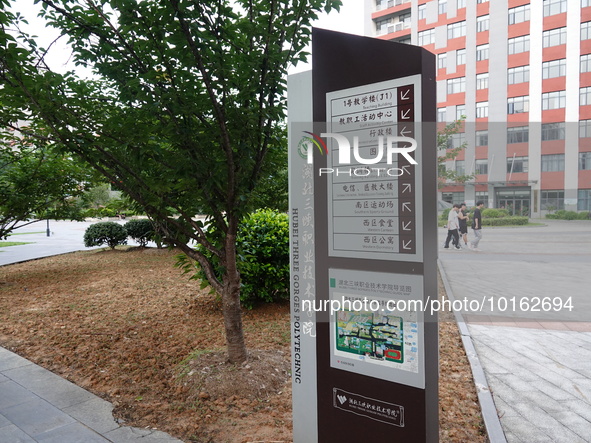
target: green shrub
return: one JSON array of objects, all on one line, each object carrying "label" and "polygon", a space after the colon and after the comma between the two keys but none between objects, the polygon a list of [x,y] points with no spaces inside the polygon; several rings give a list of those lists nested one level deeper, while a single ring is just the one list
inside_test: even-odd
[{"label": "green shrub", "polygon": [[488,208],[482,210],[482,218],[493,218],[495,219],[509,216],[509,211],[505,209],[500,209]]},{"label": "green shrub", "polygon": [[529,220],[528,217],[518,216],[505,216],[507,217],[493,218],[482,218],[482,226],[500,226],[521,225],[527,225]]},{"label": "green shrub", "polygon": [[587,220],[591,218],[591,213],[587,212],[581,212],[579,213],[575,211],[559,210],[551,214],[546,214],[546,218],[549,219],[573,220]]},{"label": "green shrub", "polygon": [[440,220],[447,222],[448,217],[451,210],[451,208],[448,208],[443,210],[440,216]]},{"label": "green shrub", "polygon": [[[243,220],[239,227],[237,242],[238,267],[241,277],[241,305],[249,309],[261,302],[271,302],[289,299],[289,220],[286,214],[266,209],[256,211]],[[216,264],[216,275],[221,278],[222,270],[214,256],[199,245],[198,249]],[[215,229],[209,228],[207,234],[208,239],[217,246],[221,244]],[[199,269],[196,276],[207,286],[207,279],[204,272]]]},{"label": "green shrub", "polygon": [[150,240],[153,240],[155,233],[152,222],[148,219],[137,219],[135,220],[131,220],[124,225],[126,231],[129,237],[138,242],[141,247],[145,247]]},{"label": "green shrub", "polygon": [[84,243],[86,247],[101,246],[106,243],[112,250],[118,245],[123,245],[127,244],[127,232],[123,226],[114,222],[99,222],[88,227],[85,232],[84,237]]}]

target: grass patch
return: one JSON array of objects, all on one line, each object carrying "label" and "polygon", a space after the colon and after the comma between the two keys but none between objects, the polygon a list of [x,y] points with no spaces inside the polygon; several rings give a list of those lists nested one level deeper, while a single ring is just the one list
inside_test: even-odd
[{"label": "grass patch", "polygon": [[47,232],[45,231],[36,231],[34,232],[20,232],[8,234],[8,236],[24,235],[35,234],[43,234]]},{"label": "grass patch", "polygon": [[34,242],[16,242],[4,241],[0,241],[0,247],[4,247],[21,245],[30,244]]}]

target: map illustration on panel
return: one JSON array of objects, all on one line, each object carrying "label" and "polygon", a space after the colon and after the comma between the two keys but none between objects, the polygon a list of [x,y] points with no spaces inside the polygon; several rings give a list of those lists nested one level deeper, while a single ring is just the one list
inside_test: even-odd
[{"label": "map illustration on panel", "polygon": [[403,340],[403,319],[397,316],[361,311],[348,311],[344,310],[337,313],[336,332],[336,346],[337,350],[359,355],[363,355],[370,359],[384,361],[400,363],[404,363]]}]

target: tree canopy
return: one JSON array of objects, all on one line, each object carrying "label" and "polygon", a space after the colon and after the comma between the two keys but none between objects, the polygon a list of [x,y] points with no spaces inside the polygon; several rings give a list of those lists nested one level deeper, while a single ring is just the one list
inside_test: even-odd
[{"label": "tree canopy", "polygon": [[[284,137],[286,72],[288,65],[303,60],[311,34],[311,24],[319,12],[339,8],[341,0],[143,0],[38,0],[43,9],[43,16],[67,38],[73,50],[72,58],[78,65],[91,68],[96,77],[92,80],[82,80],[72,72],[61,74],[49,71],[44,62],[46,48],[39,47],[34,38],[15,31],[23,17],[9,11],[10,0],[0,0],[0,82],[0,124],[7,126],[25,120],[42,120],[60,146],[84,159],[142,207],[149,216],[173,238],[183,239],[175,243],[189,257],[199,263],[214,288],[221,294],[230,361],[243,361],[246,357],[239,302],[240,280],[236,265],[235,239],[239,220],[253,208],[251,196],[256,195],[260,179],[278,171]],[[206,241],[203,225],[192,218],[199,211],[205,212],[224,237],[223,248],[218,248]],[[187,238],[199,243],[216,256],[224,269],[223,278],[217,279],[206,256],[184,242]]]},{"label": "tree canopy", "polygon": [[[93,180],[93,173],[83,164],[60,152],[50,143],[24,135],[10,129],[0,130],[0,239],[4,239],[13,231],[18,228],[45,218],[60,219],[81,219],[81,212],[75,202],[75,197],[81,194]],[[32,127],[27,129],[39,136],[43,131],[35,131]]]}]

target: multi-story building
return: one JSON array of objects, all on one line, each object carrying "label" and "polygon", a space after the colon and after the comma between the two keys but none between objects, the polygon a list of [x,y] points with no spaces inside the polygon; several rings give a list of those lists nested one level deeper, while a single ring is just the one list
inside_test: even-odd
[{"label": "multi-story building", "polygon": [[446,162],[446,167],[474,177],[463,183],[448,183],[441,190],[443,199],[454,203],[484,200],[487,207],[506,208],[514,213],[540,217],[549,211],[558,209],[591,211],[591,0],[365,0],[366,35],[399,42],[420,45],[436,54],[438,119],[441,124],[465,117],[464,131],[455,135],[451,143],[457,146],[465,142],[467,147],[456,159]]}]

